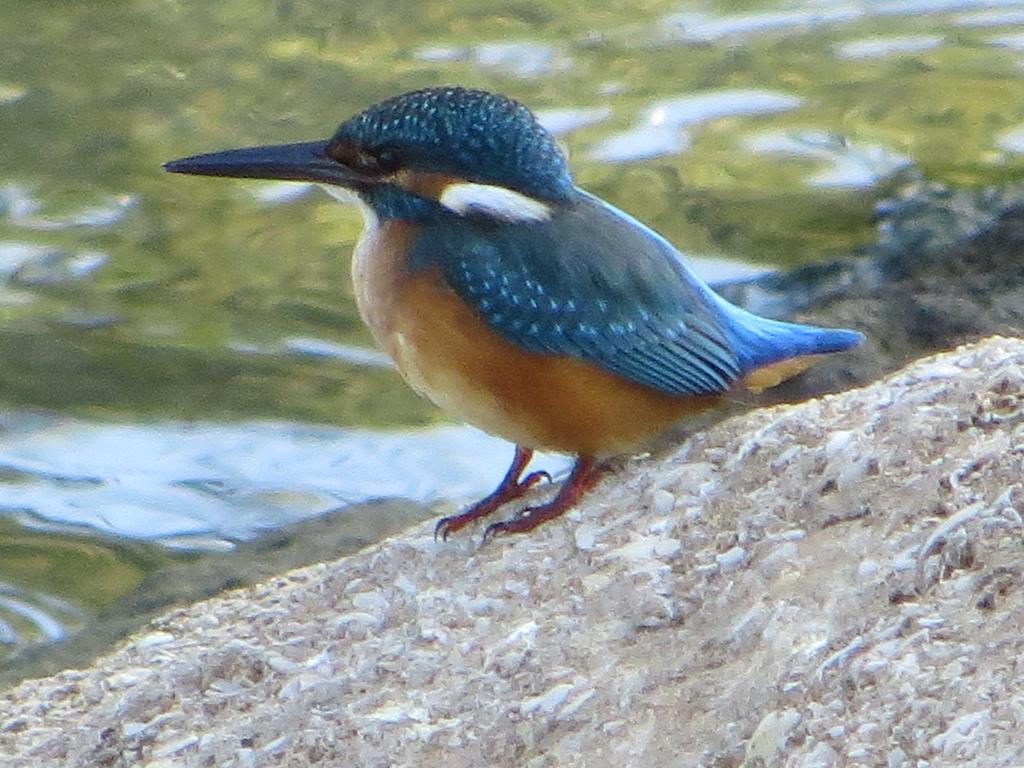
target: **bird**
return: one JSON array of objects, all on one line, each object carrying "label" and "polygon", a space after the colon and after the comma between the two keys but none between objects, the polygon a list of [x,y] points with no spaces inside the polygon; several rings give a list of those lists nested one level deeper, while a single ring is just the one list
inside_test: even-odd
[{"label": "bird", "polygon": [[575,184],[564,151],[527,106],[502,94],[460,86],[436,86],[390,97],[343,121],[330,139],[224,150],[177,159],[163,165],[170,173],[314,182],[340,200],[358,205],[365,223],[352,257],[352,277],[359,315],[410,386],[450,414],[516,445],[511,466],[495,490],[463,511],[437,521],[435,535],[444,538],[552,479],[546,471],[525,472],[535,450],[546,449],[574,456],[570,474],[552,498],[487,526],[483,537],[528,532],[572,508],[606,470],[610,458],[637,452],[682,419],[719,406],[736,390],[768,388],[804,369],[820,356],[849,349],[864,340],[860,332],[784,322],[755,315],[724,300],[694,273],[679,250],[640,221]]}]

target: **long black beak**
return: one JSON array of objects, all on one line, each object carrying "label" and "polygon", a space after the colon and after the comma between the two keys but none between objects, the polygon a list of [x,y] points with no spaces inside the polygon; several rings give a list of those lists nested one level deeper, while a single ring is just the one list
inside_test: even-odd
[{"label": "long black beak", "polygon": [[172,160],[162,166],[169,172],[195,175],[318,182],[351,188],[357,187],[367,179],[332,158],[326,152],[328,140],[233,149]]}]

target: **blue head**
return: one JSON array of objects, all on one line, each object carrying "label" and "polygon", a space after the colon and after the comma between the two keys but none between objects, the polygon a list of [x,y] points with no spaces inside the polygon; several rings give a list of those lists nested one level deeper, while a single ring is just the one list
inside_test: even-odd
[{"label": "blue head", "polygon": [[315,181],[354,190],[379,213],[401,215],[403,211],[429,211],[432,205],[463,213],[471,208],[522,218],[542,215],[547,207],[571,200],[574,189],[566,158],[554,140],[527,107],[507,97],[486,91],[457,87],[437,87],[410,92],[376,104],[342,123],[330,140],[224,151],[173,161],[165,166],[169,171],[206,175]]},{"label": "blue head", "polygon": [[340,162],[376,175],[386,175],[401,171],[442,174],[480,184],[501,186],[534,198],[554,202],[566,199],[572,192],[572,180],[565,157],[550,134],[540,125],[527,107],[505,96],[480,90],[457,87],[440,87],[410,92],[378,103],[346,121],[337,129],[326,152]]}]

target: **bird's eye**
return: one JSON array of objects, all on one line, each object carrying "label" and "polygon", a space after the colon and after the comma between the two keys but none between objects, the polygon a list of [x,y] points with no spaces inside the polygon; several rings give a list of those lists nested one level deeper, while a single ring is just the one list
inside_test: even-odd
[{"label": "bird's eye", "polygon": [[392,172],[398,169],[401,164],[399,154],[393,149],[389,147],[380,147],[368,150],[363,154],[369,161],[372,157],[372,169],[377,173],[383,174]]},{"label": "bird's eye", "polygon": [[348,142],[335,141],[328,147],[327,154],[333,159],[359,172],[373,176],[381,176],[386,175],[400,168],[402,163],[399,153],[390,147],[376,147],[358,146]]}]

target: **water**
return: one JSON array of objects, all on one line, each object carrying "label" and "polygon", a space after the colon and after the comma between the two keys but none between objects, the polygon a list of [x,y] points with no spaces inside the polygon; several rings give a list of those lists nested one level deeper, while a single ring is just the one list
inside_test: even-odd
[{"label": "water", "polygon": [[1024,2],[953,0],[746,2],[555,3],[526,0],[394,3],[291,0],[190,4],[146,1],[47,6],[17,1],[0,5],[0,505],[7,544],[0,562],[0,648],[56,640],[81,625],[83,615],[119,598],[164,557],[122,547],[127,538],[173,548],[220,548],[270,527],[315,516],[355,500],[392,495],[424,500],[480,494],[502,473],[509,447],[447,420],[408,390],[375,350],[357,318],[346,273],[359,218],[310,186],[173,178],[159,169],[166,159],[225,147],[323,138],[344,118],[382,97],[419,86],[455,82],[505,91],[533,106],[568,149],[579,182],[665,233],[716,279],[827,257],[872,237],[872,206],[908,179],[922,176],[959,185],[999,184],[1019,177],[1024,166]]}]

